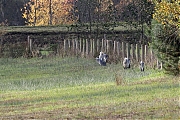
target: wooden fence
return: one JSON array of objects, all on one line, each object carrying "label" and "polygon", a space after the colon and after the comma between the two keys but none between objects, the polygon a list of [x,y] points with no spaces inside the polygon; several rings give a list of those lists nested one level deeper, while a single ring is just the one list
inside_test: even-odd
[{"label": "wooden fence", "polygon": [[68,56],[69,55],[74,55],[84,57],[96,57],[98,56],[100,51],[104,52],[109,55],[111,61],[118,61],[122,62],[124,58],[125,57],[126,57],[130,58],[132,62],[137,63],[138,63],[141,61],[143,61],[148,64],[154,67],[157,65],[159,69],[160,65],[160,64],[158,60],[156,59],[152,50],[148,45],[138,44],[131,44],[127,42],[123,42],[110,40],[106,40],[102,39],[103,40],[96,39],[98,40],[90,39],[73,39],[71,40],[65,40],[62,42],[58,44],[57,54],[60,55]]},{"label": "wooden fence", "polygon": [[59,44],[58,54],[69,55],[69,53],[76,55],[80,55],[83,57],[94,57],[98,55],[100,51],[107,53],[109,56],[118,58],[122,58],[127,57],[134,60],[138,61],[138,62],[142,60],[143,61],[151,61],[154,59],[154,55],[152,50],[151,49],[150,50],[148,45],[131,44],[124,42],[115,41],[109,40],[97,40],[89,39],[91,40],[85,39],[79,40],[64,40],[63,43]]},{"label": "wooden fence", "polygon": [[109,61],[112,62],[122,62],[125,57],[126,57],[130,58],[132,63],[138,65],[139,61],[143,61],[146,63],[144,64],[149,64],[150,66],[155,67],[162,68],[162,64],[156,59],[152,50],[148,45],[138,44],[131,44],[128,42],[117,41],[102,39],[74,39],[66,39],[58,41],[54,43],[39,43],[42,45],[40,45],[28,36],[27,42],[23,43],[18,43],[10,45],[7,44],[1,45],[1,56],[5,55],[5,54],[17,56],[22,55],[20,56],[24,55],[25,57],[30,56],[39,56],[39,54],[42,50],[46,50],[43,48],[47,48],[53,45],[55,46],[52,51],[54,55],[65,56],[74,56],[81,57],[92,58],[98,57],[98,56],[101,51],[109,55]]}]

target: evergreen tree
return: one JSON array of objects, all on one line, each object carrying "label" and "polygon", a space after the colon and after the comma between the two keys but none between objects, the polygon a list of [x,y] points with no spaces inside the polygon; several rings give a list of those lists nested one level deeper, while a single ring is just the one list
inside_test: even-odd
[{"label": "evergreen tree", "polygon": [[175,75],[178,75],[180,70],[179,69],[180,53],[180,36],[179,21],[180,21],[179,17],[180,11],[179,2],[177,1],[171,1],[166,0],[162,1],[155,1],[155,5],[154,19],[155,19],[152,24],[152,31],[151,29],[152,37],[152,46],[158,57],[164,64],[163,63],[163,68],[167,71],[165,72],[171,74]]},{"label": "evergreen tree", "polygon": [[166,73],[173,74],[173,75],[177,75],[179,74],[179,70],[178,63],[180,59],[179,60],[180,52],[180,38],[178,34],[179,34],[179,30],[174,26],[164,26],[161,24],[160,24],[153,22],[152,29],[152,47],[155,52],[157,56],[163,63],[163,67],[166,71]]}]

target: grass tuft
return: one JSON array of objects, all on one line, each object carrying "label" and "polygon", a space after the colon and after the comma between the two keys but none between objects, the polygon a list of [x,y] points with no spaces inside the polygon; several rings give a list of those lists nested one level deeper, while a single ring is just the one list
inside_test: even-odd
[{"label": "grass tuft", "polygon": [[121,75],[117,75],[116,73],[115,77],[116,85],[119,86],[117,85],[122,85],[123,83],[123,79]]}]

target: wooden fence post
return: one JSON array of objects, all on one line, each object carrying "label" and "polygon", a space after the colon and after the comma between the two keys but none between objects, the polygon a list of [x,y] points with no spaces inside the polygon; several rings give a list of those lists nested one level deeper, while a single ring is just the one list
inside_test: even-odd
[{"label": "wooden fence post", "polygon": [[86,45],[86,39],[83,39],[83,44],[82,42],[83,48],[83,50],[81,51],[83,51],[82,55],[84,56],[82,57],[85,57]]},{"label": "wooden fence post", "polygon": [[58,40],[57,44],[57,48],[56,52],[58,56],[60,56],[61,46],[60,42]]},{"label": "wooden fence post", "polygon": [[80,45],[78,46],[80,47],[79,50],[81,52],[83,51],[82,47],[83,49],[82,39],[80,39],[79,42]]},{"label": "wooden fence post", "polygon": [[128,43],[126,43],[127,49],[127,58],[130,58],[130,44]]},{"label": "wooden fence post", "polygon": [[146,62],[150,61],[147,59],[149,58],[148,55],[149,51],[148,53],[148,47],[149,46],[145,45],[145,62]]},{"label": "wooden fence post", "polygon": [[117,42],[115,40],[114,42],[113,46],[114,45],[113,53],[114,57],[117,53]]},{"label": "wooden fence post", "polygon": [[100,47],[100,41],[101,40],[97,39],[97,52],[100,52],[101,48]]},{"label": "wooden fence post", "polygon": [[93,40],[93,56],[95,56],[97,52],[97,42],[94,38]]},{"label": "wooden fence post", "polygon": [[111,50],[112,42],[111,40],[107,40],[107,52],[106,50],[107,54],[111,55],[109,54],[112,54],[112,48]]},{"label": "wooden fence post", "polygon": [[68,46],[69,48],[67,49],[71,50],[71,41],[72,40],[68,39]]},{"label": "wooden fence post", "polygon": [[32,53],[32,38],[31,40],[29,35],[28,37],[28,53]]},{"label": "wooden fence post", "polygon": [[0,58],[2,56],[3,44],[3,38],[4,37],[0,36]]},{"label": "wooden fence post", "polygon": [[161,71],[163,68],[163,64],[161,60],[160,67]]},{"label": "wooden fence post", "polygon": [[104,39],[100,40],[102,41],[101,44],[102,44],[101,51],[105,51],[104,47],[105,47],[104,43]]},{"label": "wooden fence post", "polygon": [[86,58],[89,54],[89,41],[90,40],[86,39]]},{"label": "wooden fence post", "polygon": [[126,56],[127,58],[126,53],[126,47],[124,42],[122,42],[122,54],[123,60]]},{"label": "wooden fence post", "polygon": [[136,44],[136,59],[138,63],[140,59],[140,53],[139,46],[140,45]]},{"label": "wooden fence post", "polygon": [[107,40],[105,38],[104,43],[104,52],[107,52]]},{"label": "wooden fence post", "polygon": [[30,37],[29,35],[27,39],[28,43],[27,48],[29,54],[30,52]]},{"label": "wooden fence post", "polygon": [[74,53],[71,53],[75,55],[76,47],[76,43],[74,39],[72,39],[72,52]]},{"label": "wooden fence post", "polygon": [[64,40],[64,54],[67,55],[68,44],[68,40]]},{"label": "wooden fence post", "polygon": [[76,48],[75,46],[76,54],[77,55],[78,55],[80,47],[79,49],[79,41],[76,39],[75,38],[75,42]]},{"label": "wooden fence post", "polygon": [[141,52],[142,50],[141,55],[141,61],[145,62],[145,45],[143,44],[141,44]]},{"label": "wooden fence post", "polygon": [[120,42],[118,40],[117,45],[117,54],[119,58],[120,55]]},{"label": "wooden fence post", "polygon": [[132,59],[136,60],[135,53],[135,48],[134,44],[131,44],[132,55]]},{"label": "wooden fence post", "polygon": [[93,39],[90,39],[90,55],[93,56]]}]

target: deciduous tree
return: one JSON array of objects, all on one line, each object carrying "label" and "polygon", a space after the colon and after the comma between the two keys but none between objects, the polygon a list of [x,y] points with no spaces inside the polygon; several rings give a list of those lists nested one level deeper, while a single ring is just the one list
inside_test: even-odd
[{"label": "deciduous tree", "polygon": [[73,5],[74,5],[73,0],[72,1],[70,0],[29,0],[31,1],[26,4],[25,3],[24,9],[21,9],[24,11],[23,16],[27,21],[26,21],[28,25],[34,25],[38,26],[43,25],[49,25],[66,24],[70,24],[75,22],[76,20],[72,13]]},{"label": "deciduous tree", "polygon": [[153,16],[153,18],[159,22],[160,23],[164,25],[169,24],[173,25],[178,26],[180,27],[180,1],[178,0],[161,0],[161,2],[158,1],[160,0],[154,0],[155,6],[155,12]]}]

